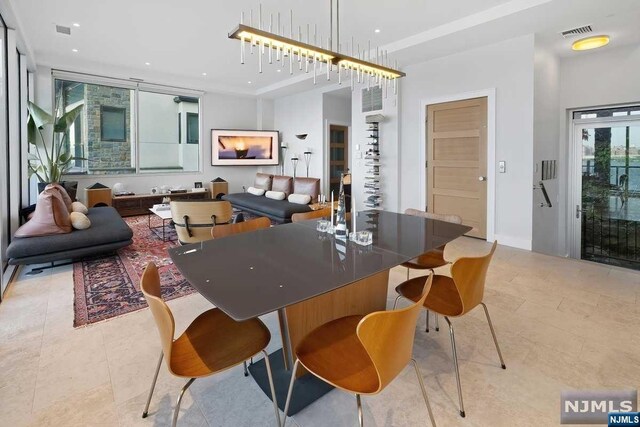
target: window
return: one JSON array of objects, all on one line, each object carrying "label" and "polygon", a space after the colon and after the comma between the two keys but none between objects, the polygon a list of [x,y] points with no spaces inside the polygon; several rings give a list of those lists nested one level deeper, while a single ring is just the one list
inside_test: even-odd
[{"label": "window", "polygon": [[187,144],[199,144],[199,121],[198,114],[196,113],[187,112]]},{"label": "window", "polygon": [[[70,173],[89,174],[123,174],[144,173],[197,172],[200,164],[199,127],[199,98],[159,92],[128,82],[116,82],[108,85],[54,77],[57,115],[81,105],[85,106],[71,127],[66,139],[67,147],[76,158]],[[178,128],[174,126],[178,119]]]},{"label": "window", "polygon": [[121,107],[112,107],[101,105],[101,120],[100,124],[101,136],[101,141],[124,142],[127,140],[126,115],[126,109]]}]

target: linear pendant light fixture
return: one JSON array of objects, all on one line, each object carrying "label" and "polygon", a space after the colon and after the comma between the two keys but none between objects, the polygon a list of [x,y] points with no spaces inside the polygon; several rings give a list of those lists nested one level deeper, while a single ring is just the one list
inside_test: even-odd
[{"label": "linear pendant light fixture", "polygon": [[[372,58],[370,41],[366,50],[360,51],[360,46],[355,46],[353,38],[347,48],[348,54],[342,51],[339,36],[339,0],[330,1],[330,28],[331,36],[327,38],[326,49],[322,47],[322,36],[318,45],[317,26],[314,25],[313,41],[311,41],[310,24],[306,24],[306,41],[302,33],[302,27],[298,25],[297,38],[294,38],[293,23],[293,12],[290,10],[290,23],[287,37],[285,28],[280,21],[280,16],[278,12],[275,33],[273,26],[273,14],[270,15],[268,27],[262,21],[262,4],[259,5],[259,14],[257,27],[253,23],[253,10],[250,11],[249,25],[244,24],[244,13],[241,14],[240,24],[229,34],[229,38],[241,41],[240,63],[245,64],[245,47],[248,42],[251,55],[256,49],[258,54],[258,72],[262,73],[263,60],[266,55],[270,65],[275,59],[283,69],[288,61],[289,73],[293,75],[294,63],[297,63],[297,68],[307,73],[312,72],[315,85],[319,75],[325,73],[328,81],[333,70],[337,71],[339,85],[344,77],[350,78],[352,91],[355,82],[383,88],[386,96],[389,85],[393,84],[394,92],[397,93],[397,80],[407,75],[397,69],[397,61],[391,69],[388,58],[388,53],[377,48],[375,58]],[[333,34],[333,1],[336,2],[336,38],[334,43]]]}]

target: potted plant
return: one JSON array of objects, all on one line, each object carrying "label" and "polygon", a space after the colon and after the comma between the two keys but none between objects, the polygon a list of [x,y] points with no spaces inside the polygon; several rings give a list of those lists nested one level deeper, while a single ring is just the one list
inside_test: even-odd
[{"label": "potted plant", "polygon": [[[82,110],[82,104],[62,114],[51,115],[32,102],[28,102],[28,142],[33,146],[28,155],[28,163],[29,177],[35,175],[39,181],[38,188],[40,192],[48,183],[61,183],[62,176],[68,172],[74,160],[85,160],[84,158],[76,157],[69,151],[68,140],[68,130]],[[77,188],[77,181],[74,186],[67,182],[65,187]],[[75,194],[70,195],[75,201]]]}]

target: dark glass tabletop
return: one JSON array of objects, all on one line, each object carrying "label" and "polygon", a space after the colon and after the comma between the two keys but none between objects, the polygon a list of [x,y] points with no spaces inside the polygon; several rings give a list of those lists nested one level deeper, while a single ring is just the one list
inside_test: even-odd
[{"label": "dark glass tabletop", "polygon": [[362,246],[316,231],[316,221],[280,225],[266,229],[169,249],[169,253],[175,265],[194,288],[210,301],[234,319],[240,321],[256,317],[333,290],[391,268],[452,240],[469,231],[468,227],[399,214],[377,211],[366,211],[358,214],[358,230],[369,229],[374,232],[373,245]]}]

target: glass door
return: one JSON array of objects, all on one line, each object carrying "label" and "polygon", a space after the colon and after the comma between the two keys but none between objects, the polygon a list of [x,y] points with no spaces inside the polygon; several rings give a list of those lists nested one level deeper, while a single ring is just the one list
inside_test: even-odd
[{"label": "glass door", "polygon": [[330,185],[329,192],[333,191],[336,196],[339,191],[341,174],[348,171],[348,127],[344,126],[334,125],[330,125],[329,140],[329,144],[330,160],[329,165]]},{"label": "glass door", "polygon": [[574,233],[572,256],[586,260],[640,270],[640,116],[634,117],[627,112],[627,114],[589,121],[576,120],[574,131],[574,139],[577,159],[574,190]]}]

